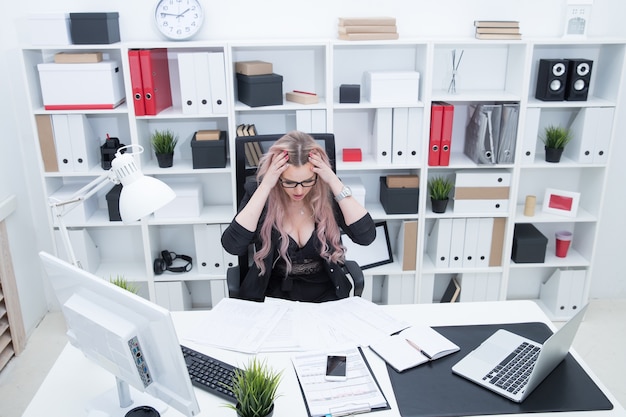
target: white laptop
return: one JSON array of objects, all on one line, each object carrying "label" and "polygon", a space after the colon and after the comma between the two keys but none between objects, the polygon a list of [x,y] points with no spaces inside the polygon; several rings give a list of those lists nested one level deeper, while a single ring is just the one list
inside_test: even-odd
[{"label": "white laptop", "polygon": [[[452,372],[497,393],[515,402],[522,402],[556,367],[567,355],[587,307],[585,306],[555,333],[542,344],[536,342],[506,330],[500,329],[487,339],[483,343],[453,366]],[[510,367],[514,369],[512,373],[505,369]],[[518,358],[525,355],[527,359]]]}]

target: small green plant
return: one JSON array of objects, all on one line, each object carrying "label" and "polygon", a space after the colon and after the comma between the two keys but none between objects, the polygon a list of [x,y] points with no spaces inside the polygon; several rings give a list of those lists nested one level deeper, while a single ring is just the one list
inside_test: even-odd
[{"label": "small green plant", "polygon": [[119,275],[118,275],[114,278],[110,278],[109,281],[113,284],[119,287],[135,294],[137,294],[139,288],[135,285],[127,281],[123,276]]},{"label": "small green plant", "polygon": [[245,368],[236,370],[233,380],[233,391],[238,404],[225,404],[226,407],[236,410],[239,417],[263,417],[269,414],[277,397],[277,389],[282,376],[282,372],[276,372],[269,367],[266,362],[253,357]]},{"label": "small green plant", "polygon": [[557,149],[563,149],[572,138],[570,130],[566,128],[559,126],[553,125],[549,125],[544,130],[544,135],[541,139],[543,142],[546,148]]},{"label": "small green plant", "polygon": [[428,189],[430,197],[435,200],[445,200],[449,198],[449,195],[453,187],[453,182],[449,179],[445,177],[434,177],[428,180]]},{"label": "small green plant", "polygon": [[176,146],[178,142],[178,138],[170,129],[166,129],[161,131],[156,129],[151,138],[153,148],[156,154],[169,154],[173,153]]}]

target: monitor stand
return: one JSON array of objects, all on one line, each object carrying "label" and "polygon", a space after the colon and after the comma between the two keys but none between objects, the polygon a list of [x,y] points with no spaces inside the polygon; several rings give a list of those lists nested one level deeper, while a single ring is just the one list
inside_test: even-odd
[{"label": "monitor stand", "polygon": [[116,377],[116,388],[113,388],[90,400],[86,406],[88,417],[123,417],[131,410],[136,407],[144,405],[153,407],[162,415],[169,408],[167,404],[151,395],[131,387],[125,382]]}]

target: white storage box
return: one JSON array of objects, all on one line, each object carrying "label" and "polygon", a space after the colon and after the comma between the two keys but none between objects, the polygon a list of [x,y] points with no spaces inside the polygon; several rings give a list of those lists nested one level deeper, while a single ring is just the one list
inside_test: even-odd
[{"label": "white storage box", "polygon": [[186,282],[182,281],[168,281],[164,282],[155,282],[155,287],[156,303],[161,306],[171,311],[181,311],[190,310],[192,306],[191,293]]},{"label": "white storage box", "polygon": [[419,99],[419,80],[420,76],[419,72],[411,71],[367,71],[365,74],[365,96],[371,103],[392,102],[418,103]]},{"label": "white storage box", "polygon": [[67,45],[71,44],[70,29],[70,21],[69,14],[65,13],[49,13],[45,14],[33,14],[28,17],[30,29],[30,37],[32,45]]},{"label": "white storage box", "polygon": [[454,198],[454,213],[504,213],[508,211],[510,190],[511,174],[507,172],[492,170],[478,170],[470,172],[460,172],[456,173]]},{"label": "white storage box", "polygon": [[[64,207],[60,208],[60,210],[66,210],[67,214],[63,216],[63,220],[66,226],[79,225],[86,223],[89,218],[94,214],[98,207],[97,196],[93,196],[85,200],[74,205],[68,204]],[[86,185],[86,183],[76,183],[74,184],[66,184],[51,195],[49,198],[50,203],[67,201],[73,194]],[[55,226],[58,226],[58,223],[53,211],[53,215]],[[72,207],[74,207],[71,210],[67,210]]]},{"label": "white storage box", "polygon": [[203,205],[203,197],[202,188],[199,183],[189,183],[187,184],[169,184],[176,194],[176,198],[171,202],[154,213],[154,218],[174,218],[195,217],[199,217],[201,213]]},{"label": "white storage box", "polygon": [[104,61],[96,63],[87,63],[83,64],[75,63],[68,64],[50,63],[37,64],[41,83],[43,103],[46,110],[71,110],[110,109],[115,108],[125,100],[124,86],[121,65],[114,61]]},{"label": "white storage box", "polygon": [[342,183],[347,186],[352,190],[352,195],[361,205],[365,207],[365,200],[366,190],[360,178],[356,177],[347,177],[342,179]]}]

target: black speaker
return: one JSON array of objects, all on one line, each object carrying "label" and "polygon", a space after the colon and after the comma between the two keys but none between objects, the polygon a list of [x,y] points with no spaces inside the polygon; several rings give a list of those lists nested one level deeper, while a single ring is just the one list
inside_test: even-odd
[{"label": "black speaker", "polygon": [[[173,252],[165,250],[161,252],[161,257],[154,260],[153,266],[153,270],[156,275],[161,275],[165,271],[177,273],[187,272],[192,269],[192,257],[185,255],[179,255]],[[173,263],[175,259],[180,259],[186,262],[181,266],[172,267]]]},{"label": "black speaker", "polygon": [[568,69],[567,84],[565,94],[565,100],[572,101],[586,101],[588,96],[593,61],[584,59],[570,59]]},{"label": "black speaker", "polygon": [[564,59],[540,59],[539,64],[535,97],[536,98],[543,101],[560,101],[564,100],[566,87],[568,66],[568,61]]}]

